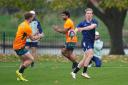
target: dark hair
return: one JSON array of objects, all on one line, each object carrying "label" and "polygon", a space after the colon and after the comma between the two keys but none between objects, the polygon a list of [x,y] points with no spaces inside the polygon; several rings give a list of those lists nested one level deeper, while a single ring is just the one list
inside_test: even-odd
[{"label": "dark hair", "polygon": [[33,15],[34,14],[28,12],[24,14],[24,18],[26,19],[30,19]]},{"label": "dark hair", "polygon": [[64,14],[69,17],[70,17],[70,15],[69,11],[63,11],[62,14]]}]

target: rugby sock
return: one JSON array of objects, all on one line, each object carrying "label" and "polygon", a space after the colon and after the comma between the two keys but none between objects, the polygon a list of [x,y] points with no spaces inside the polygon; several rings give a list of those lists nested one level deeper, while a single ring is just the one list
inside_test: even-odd
[{"label": "rugby sock", "polygon": [[24,66],[23,66],[19,69],[19,73],[22,73],[23,74],[26,67]]},{"label": "rugby sock", "polygon": [[31,67],[35,66],[34,65],[34,60],[31,64]]},{"label": "rugby sock", "polygon": [[84,73],[88,72],[87,71],[87,67],[84,67],[83,72]]},{"label": "rugby sock", "polygon": [[92,64],[92,59],[89,63],[89,65]]},{"label": "rugby sock", "polygon": [[72,68],[73,69],[77,67],[78,63],[75,61],[74,63],[73,61]]},{"label": "rugby sock", "polygon": [[73,72],[76,73],[81,69],[78,67],[76,67]]}]

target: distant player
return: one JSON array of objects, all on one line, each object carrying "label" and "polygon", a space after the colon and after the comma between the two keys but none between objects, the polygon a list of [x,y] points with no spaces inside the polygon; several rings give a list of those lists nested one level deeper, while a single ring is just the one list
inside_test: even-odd
[{"label": "distant player", "polygon": [[100,38],[100,35],[98,31],[96,31],[95,34],[94,49],[94,54],[93,59],[92,57],[90,64],[89,65],[91,68],[91,63],[92,61],[95,62],[95,66],[97,67],[101,67],[102,63],[101,58],[101,52],[103,48],[103,42]]},{"label": "distant player", "polygon": [[[42,38],[44,34],[40,23],[36,18],[36,12],[32,10],[32,11],[29,12],[32,14],[33,14],[34,18],[30,24],[30,26],[32,29],[32,35],[34,35],[38,34],[42,35]],[[26,44],[25,48],[28,49],[32,48],[31,49],[32,51],[32,55],[33,55],[35,59],[37,59],[36,50],[36,49],[38,46],[38,44],[39,40],[34,40],[34,41],[28,38]],[[31,66],[35,65],[34,64],[34,62],[33,62]]]},{"label": "distant player", "polygon": [[89,79],[90,77],[87,73],[87,71],[88,65],[93,56],[94,41],[95,39],[95,29],[97,26],[97,22],[94,18],[93,20],[93,10],[91,8],[87,8],[85,11],[85,20],[83,21],[79,24],[78,24],[77,28],[79,28],[74,31],[82,32],[82,34],[83,38],[81,42],[84,53],[83,59],[79,62],[78,66],[72,71],[74,72],[71,72],[72,77],[75,79],[76,79],[76,73],[81,69],[79,68],[84,67],[83,71],[82,76]]},{"label": "distant player", "polygon": [[19,55],[21,60],[21,64],[19,68],[16,72],[17,78],[17,80],[25,81],[29,81],[23,77],[24,70],[31,64],[34,60],[33,56],[31,55],[27,49],[25,49],[26,39],[29,38],[32,40],[36,40],[41,38],[41,35],[32,35],[32,30],[30,26],[30,22],[32,21],[34,17],[33,14],[29,13],[26,13],[24,16],[25,20],[18,26],[18,28],[15,39],[13,43],[13,48],[17,54],[18,55]]},{"label": "distant player", "polygon": [[65,43],[65,47],[61,49],[61,51],[62,55],[69,59],[73,64],[72,65],[72,69],[74,69],[77,65],[75,54],[74,55],[73,51],[76,45],[77,41],[77,37],[74,32],[73,29],[74,31],[74,24],[72,20],[70,18],[70,13],[68,11],[64,11],[64,13],[63,11],[61,15],[64,21],[65,21],[64,26],[64,28],[59,28],[61,27],[55,26],[53,27],[55,31],[60,33],[65,34],[66,39]]}]

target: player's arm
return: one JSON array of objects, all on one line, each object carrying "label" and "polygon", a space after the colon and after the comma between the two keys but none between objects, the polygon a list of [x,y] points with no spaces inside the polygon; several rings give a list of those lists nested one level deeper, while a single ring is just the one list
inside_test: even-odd
[{"label": "player's arm", "polygon": [[29,38],[34,41],[35,40],[37,40],[41,38],[41,35],[38,34],[32,35],[32,30],[29,26],[27,27],[26,27],[25,31],[28,37]]},{"label": "player's arm", "polygon": [[53,26],[53,29],[57,32],[65,34],[70,28],[69,29],[65,29],[61,28],[58,26]]},{"label": "player's arm", "polygon": [[44,31],[43,30],[39,21],[37,21],[38,25],[37,24],[37,28],[40,34]]},{"label": "player's arm", "polygon": [[85,27],[79,28],[78,29],[79,33],[80,32],[84,30],[91,30],[96,28],[97,26],[97,24],[92,24],[90,25]]},{"label": "player's arm", "polygon": [[42,37],[44,37],[44,35],[42,27],[39,21],[37,20],[38,25],[37,26],[38,32],[39,30],[39,35]]},{"label": "player's arm", "polygon": [[43,29],[39,21],[37,21],[38,23],[37,28],[39,32],[40,36],[44,37],[44,34]]},{"label": "player's arm", "polygon": [[43,32],[39,34],[41,37],[44,37],[44,33]]}]

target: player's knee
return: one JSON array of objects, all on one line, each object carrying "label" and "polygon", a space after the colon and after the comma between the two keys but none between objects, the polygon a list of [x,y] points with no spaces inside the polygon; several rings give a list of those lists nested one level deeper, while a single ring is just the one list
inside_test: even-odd
[{"label": "player's knee", "polygon": [[93,55],[88,56],[91,58],[93,58]]},{"label": "player's knee", "polygon": [[67,56],[67,52],[66,54],[65,50],[61,50],[61,54],[64,56]]},{"label": "player's knee", "polygon": [[32,63],[34,61],[34,57],[30,57],[29,59]]},{"label": "player's knee", "polygon": [[93,53],[90,53],[89,52],[88,57],[93,58]]},{"label": "player's knee", "polygon": [[87,57],[92,59],[93,57],[93,55],[88,55]]},{"label": "player's knee", "polygon": [[34,61],[34,57],[33,56],[31,60]]}]

